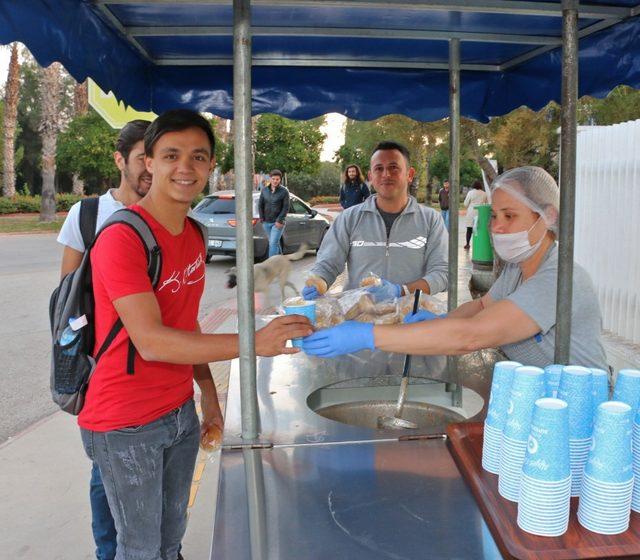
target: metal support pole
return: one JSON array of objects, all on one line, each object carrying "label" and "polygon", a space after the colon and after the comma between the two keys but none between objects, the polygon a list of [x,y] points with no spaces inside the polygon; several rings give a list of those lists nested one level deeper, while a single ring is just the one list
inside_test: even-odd
[{"label": "metal support pole", "polygon": [[247,449],[242,449],[245,471],[245,478],[248,504],[250,541],[251,553],[251,560],[266,560],[268,554],[266,522],[266,505],[264,476],[262,460],[262,455],[259,450]]},{"label": "metal support pole", "polygon": [[242,437],[246,439],[255,439],[258,434],[258,407],[256,383],[255,338],[255,317],[253,267],[254,253],[252,229],[252,190],[251,109],[251,19],[250,0],[233,0],[234,24],[234,39],[233,46],[234,68],[234,88],[233,92],[234,114],[234,164],[235,174],[237,229],[237,301],[239,325],[239,360],[241,403]]},{"label": "metal support pole", "polygon": [[[460,162],[460,39],[451,39],[449,43],[449,92],[450,114],[450,154],[449,179],[450,183],[449,200],[449,228],[448,275],[448,310],[452,312],[458,305],[458,253],[459,219]],[[452,406],[462,406],[462,387],[458,378],[457,357],[448,355],[447,364],[450,380],[455,380],[455,387],[452,392]]]},{"label": "metal support pole", "polygon": [[556,309],[555,362],[559,364],[568,364],[570,359],[571,312],[572,304],[574,236],[577,126],[578,77],[578,0],[562,0],[563,24],[562,77],[561,147],[560,186],[559,247]]}]

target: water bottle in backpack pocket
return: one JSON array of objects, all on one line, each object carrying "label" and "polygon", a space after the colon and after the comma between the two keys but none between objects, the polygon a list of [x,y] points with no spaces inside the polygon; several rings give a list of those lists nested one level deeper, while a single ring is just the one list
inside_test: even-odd
[{"label": "water bottle in backpack pocket", "polygon": [[[84,333],[82,328],[87,326],[87,321],[86,314],[79,318],[69,318],[68,323],[57,342],[54,342],[53,353],[54,355],[55,367],[58,372],[54,382],[54,387],[56,391],[62,394],[72,394],[77,392],[81,387],[86,378],[86,373],[80,362],[86,358],[83,354]],[[87,364],[90,368],[92,364]]]}]

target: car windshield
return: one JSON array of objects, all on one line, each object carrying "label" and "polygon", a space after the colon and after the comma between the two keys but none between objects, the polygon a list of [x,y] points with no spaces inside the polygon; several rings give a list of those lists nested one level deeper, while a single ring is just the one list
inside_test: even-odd
[{"label": "car windshield", "polygon": [[[235,197],[226,197],[222,198],[217,196],[211,196],[203,199],[194,210],[195,212],[203,214],[235,214]],[[253,197],[253,218],[258,217],[258,201],[257,197]]]}]

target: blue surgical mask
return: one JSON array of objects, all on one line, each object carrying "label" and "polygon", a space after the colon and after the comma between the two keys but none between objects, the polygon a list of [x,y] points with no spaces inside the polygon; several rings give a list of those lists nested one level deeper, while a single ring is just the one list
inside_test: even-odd
[{"label": "blue surgical mask", "polygon": [[536,253],[540,247],[545,236],[544,235],[532,246],[529,241],[529,234],[542,217],[540,217],[528,230],[514,233],[492,233],[493,247],[500,258],[506,262],[513,263],[520,263],[526,260]]}]

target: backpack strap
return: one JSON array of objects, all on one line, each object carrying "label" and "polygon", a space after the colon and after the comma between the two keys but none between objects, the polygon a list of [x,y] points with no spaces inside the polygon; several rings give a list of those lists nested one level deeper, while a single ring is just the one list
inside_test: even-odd
[{"label": "backpack strap", "polygon": [[80,203],[79,224],[81,234],[85,250],[91,246],[96,236],[97,218],[98,217],[99,197],[83,198]]},{"label": "backpack strap", "polygon": [[[155,237],[148,224],[141,215],[127,208],[123,208],[113,213],[104,223],[96,237],[107,228],[115,224],[125,224],[132,228],[140,238],[146,250],[148,266],[147,270],[154,292],[158,284],[162,268],[162,261],[160,248]],[[101,346],[96,358],[96,362],[103,353],[104,353],[123,327],[122,321],[119,317]],[[127,357],[127,373],[133,376],[136,350],[134,345],[129,337]]]}]

